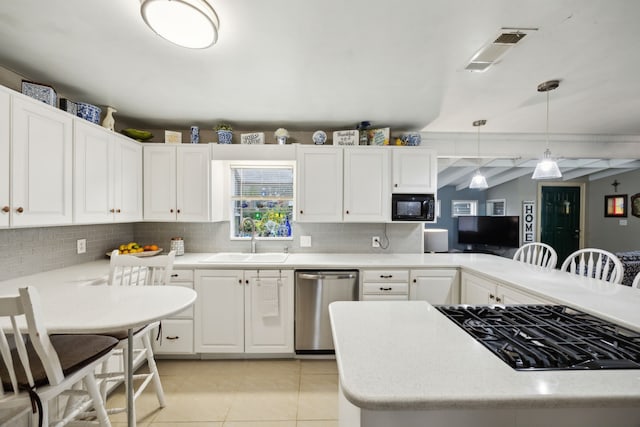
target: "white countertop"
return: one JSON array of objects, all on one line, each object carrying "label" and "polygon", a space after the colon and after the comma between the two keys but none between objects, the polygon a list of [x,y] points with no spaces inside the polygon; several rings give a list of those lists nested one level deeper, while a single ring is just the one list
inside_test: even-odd
[{"label": "white countertop", "polygon": [[[341,385],[345,395],[356,406],[371,409],[415,409],[442,408],[543,407],[640,405],[640,370],[566,371],[517,372],[425,302],[339,302],[331,306]],[[176,258],[174,268],[243,269],[414,268],[458,268],[498,280],[519,289],[555,302],[570,305],[625,326],[640,330],[640,291],[624,286],[610,284],[557,271],[546,271],[526,264],[495,256],[478,254],[290,254],[285,262],[276,264],[253,263],[222,264],[201,262],[212,254],[206,253],[189,253]],[[0,283],[0,294],[21,285],[30,284],[39,287],[56,288],[65,284],[94,284],[106,279],[109,264],[106,259],[6,281]]]},{"label": "white countertop", "polygon": [[530,408],[640,406],[640,370],[560,371],[519,372],[513,369],[426,302],[375,301],[371,302],[337,302],[330,305],[337,362],[343,394],[356,406],[367,409],[414,409]]}]

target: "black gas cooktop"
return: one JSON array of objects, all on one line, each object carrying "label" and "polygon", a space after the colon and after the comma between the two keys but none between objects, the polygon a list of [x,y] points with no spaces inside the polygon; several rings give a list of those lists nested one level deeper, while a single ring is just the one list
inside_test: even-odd
[{"label": "black gas cooktop", "polygon": [[474,306],[437,306],[436,308],[513,368],[517,370],[568,370],[591,369],[640,369],[640,333],[616,325],[609,322],[565,306],[556,305]]}]

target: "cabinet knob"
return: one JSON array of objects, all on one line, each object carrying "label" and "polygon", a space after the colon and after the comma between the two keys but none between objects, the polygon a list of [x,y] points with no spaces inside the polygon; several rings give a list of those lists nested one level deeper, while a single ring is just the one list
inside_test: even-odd
[{"label": "cabinet knob", "polygon": [[491,294],[489,294],[489,299],[493,299],[491,300],[495,299],[495,295]]},{"label": "cabinet knob", "polygon": [[394,184],[394,187],[397,188],[398,186],[398,184]]},{"label": "cabinet knob", "polygon": [[110,213],[114,213],[115,211],[116,210],[112,208],[111,210],[110,208]]},{"label": "cabinet knob", "polygon": [[177,209],[177,213],[180,213],[182,211],[179,209]]},{"label": "cabinet knob", "polygon": [[414,278],[413,281],[413,283],[417,283],[417,279]]},{"label": "cabinet knob", "polygon": [[179,336],[166,336],[168,337],[164,337],[168,340],[176,340],[180,338]]},{"label": "cabinet knob", "polygon": [[116,213],[121,213],[121,209],[116,209]]},{"label": "cabinet knob", "polygon": [[303,210],[300,210],[300,214],[303,214]]},{"label": "cabinet knob", "polygon": [[496,300],[496,302],[500,302],[503,300],[499,297],[497,297]]},{"label": "cabinet knob", "polygon": [[242,285],[242,279],[239,279],[239,284]]},{"label": "cabinet knob", "polygon": [[172,209],[170,209],[170,213],[174,213],[174,210]]},{"label": "cabinet knob", "polygon": [[2,212],[7,213],[10,211],[10,207],[9,206],[5,206],[2,208]]},{"label": "cabinet knob", "polygon": [[17,213],[23,213],[24,211],[23,207],[18,207],[16,210]]},{"label": "cabinet knob", "polygon": [[249,280],[247,279],[246,278],[245,282],[248,286],[249,283]]}]

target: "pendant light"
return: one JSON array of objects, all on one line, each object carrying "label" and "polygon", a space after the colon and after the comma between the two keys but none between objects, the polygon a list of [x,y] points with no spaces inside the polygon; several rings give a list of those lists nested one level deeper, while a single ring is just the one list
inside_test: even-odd
[{"label": "pendant light", "polygon": [[140,12],[144,21],[156,34],[173,43],[183,47],[196,49],[209,47],[217,41],[219,22],[217,15],[211,6],[204,0],[140,0],[141,4]]},{"label": "pendant light", "polygon": [[[469,188],[474,189],[484,189],[488,188],[488,184],[486,178],[481,173],[478,167],[474,176],[473,176],[469,185]],[[486,120],[478,120],[473,122],[473,126],[477,128],[477,154],[479,159],[480,153],[480,146],[479,148],[480,140],[479,142],[480,136],[480,127],[486,125]]]},{"label": "pendant light", "polygon": [[559,87],[559,80],[552,80],[540,84],[537,88],[538,92],[546,92],[547,97],[546,102],[546,149],[543,155],[543,159],[539,162],[537,164],[532,176],[532,179],[554,179],[561,178],[562,174],[556,161],[552,158],[550,149],[549,148],[549,91],[553,90]]}]

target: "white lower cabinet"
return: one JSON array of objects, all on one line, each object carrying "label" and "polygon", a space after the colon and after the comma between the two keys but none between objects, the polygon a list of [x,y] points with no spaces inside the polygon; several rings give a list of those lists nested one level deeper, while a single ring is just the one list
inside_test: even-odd
[{"label": "white lower cabinet", "polygon": [[202,353],[293,353],[293,270],[196,270],[195,287],[198,294],[195,306],[195,352]]},{"label": "white lower cabinet", "polygon": [[466,272],[462,272],[461,279],[461,303],[474,305],[495,304],[552,304],[551,302],[521,291],[517,291],[505,284]]},{"label": "white lower cabinet", "polygon": [[[194,308],[191,306],[181,312],[174,315],[167,319],[162,320],[159,338],[156,331],[153,336],[152,343],[155,355],[194,355]],[[171,277],[171,285],[194,288],[194,270],[173,270]]]},{"label": "white lower cabinet", "polygon": [[433,304],[458,304],[460,301],[460,291],[459,274],[457,269],[416,269],[410,271],[409,300],[423,300]]},{"label": "white lower cabinet", "polygon": [[384,300],[408,300],[409,288],[409,272],[406,270],[361,270],[362,283],[361,300],[365,301]]}]

